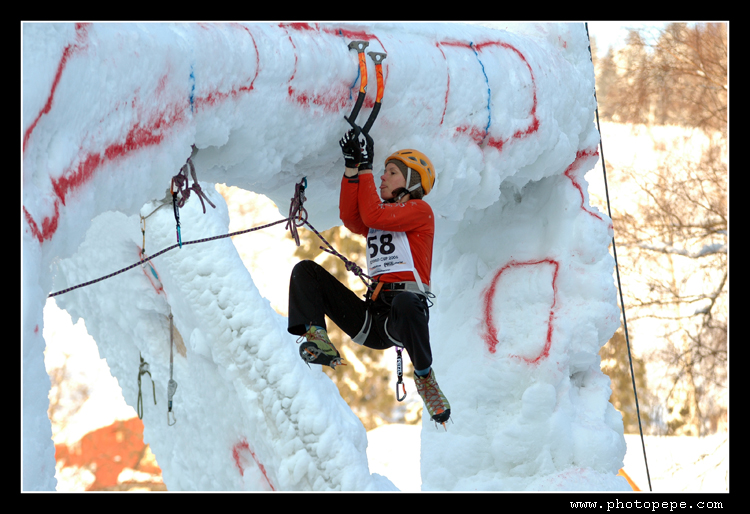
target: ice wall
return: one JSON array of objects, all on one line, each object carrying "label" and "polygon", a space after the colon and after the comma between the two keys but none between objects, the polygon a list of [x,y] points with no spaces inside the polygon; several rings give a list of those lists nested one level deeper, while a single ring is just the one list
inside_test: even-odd
[{"label": "ice wall", "polygon": [[[367,40],[370,50],[386,52],[384,105],[372,131],[378,160],[403,147],[419,148],[433,159],[439,178],[428,199],[438,217],[432,285],[437,295],[431,326],[436,372],[453,408],[453,422],[445,433],[426,423],[422,438],[422,476],[425,490],[526,490],[627,489],[623,479],[615,477],[625,451],[621,419],[608,402],[609,382],[599,369],[598,351],[619,325],[608,245],[611,221],[589,205],[584,173],[592,168],[597,156],[593,71],[583,24],[510,24],[503,30],[456,24],[25,24],[23,32],[23,282],[24,490],[54,489],[54,456],[46,410],[48,384],[43,365],[42,311],[47,294],[136,263],[142,236],[138,220],[161,205],[171,180],[196,146],[195,164],[204,189],[217,207],[205,211],[194,196],[180,213],[184,241],[227,233],[226,206],[209,184],[226,183],[267,195],[286,213],[295,183],[307,176],[309,220],[321,231],[338,223],[337,198],[343,164],[337,141],[349,127],[343,119],[353,105],[359,82],[356,54],[346,46],[353,39]],[[154,260],[163,288],[155,287],[139,267],[111,279],[55,298],[74,318],[82,317],[130,402],[136,403],[139,354],[150,363],[158,397],[164,399],[170,373],[178,382],[174,425],[169,427],[164,406],[145,406],[145,438],[158,458],[169,490],[389,490],[391,482],[367,471],[364,430],[324,374],[306,369],[284,324],[258,292],[228,238],[171,251]],[[146,247],[149,254],[175,243],[174,218],[168,205],[148,218]],[[171,311],[180,343],[170,361],[168,316]],[[375,77],[370,65],[370,87],[362,118],[373,105]],[[287,288],[288,274],[279,274],[279,287]]]}]

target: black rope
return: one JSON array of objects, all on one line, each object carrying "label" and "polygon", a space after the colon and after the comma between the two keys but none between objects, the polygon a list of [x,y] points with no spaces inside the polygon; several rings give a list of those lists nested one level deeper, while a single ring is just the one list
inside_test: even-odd
[{"label": "black rope", "polygon": [[[180,246],[178,243],[164,249],[138,262],[112,273],[96,279],[50,294],[48,297],[52,297],[105,280],[144,264],[161,255]],[[182,246],[201,243],[243,234],[266,228],[288,221],[288,219],[284,219],[264,225],[226,234],[190,241],[182,242]]]},{"label": "black rope", "polygon": [[336,251],[330,243],[307,221],[307,212],[303,205],[305,199],[304,192],[306,185],[306,177],[296,185],[295,193],[291,203],[289,217],[275,222],[252,228],[221,235],[190,241],[182,241],[178,239],[178,243],[166,248],[131,265],[104,276],[48,295],[48,297],[53,297],[106,280],[136,267],[144,264],[161,255],[178,247],[206,242],[224,238],[236,236],[270,227],[282,223],[287,222],[286,228],[290,230],[298,247],[300,244],[296,228],[306,224],[329,248],[319,247],[325,251],[339,257],[345,264],[346,269],[359,276],[368,288],[372,289],[372,283],[368,284],[368,280],[372,280],[359,266],[345,258],[342,254]]},{"label": "black rope", "polygon": [[368,289],[369,290],[374,290],[374,279],[365,273],[360,266],[349,260],[335,249],[306,219],[304,222],[328,247],[328,248],[321,246],[318,248],[337,257],[343,261],[346,270],[351,272],[360,278]]},{"label": "black rope", "polygon": [[297,245],[300,246],[300,241],[297,232],[297,227],[305,225],[314,232],[327,247],[319,246],[320,249],[337,257],[343,261],[346,269],[359,277],[371,292],[374,288],[372,277],[365,274],[361,267],[349,260],[335,249],[308,221],[308,215],[304,205],[306,198],[304,192],[307,186],[306,176],[303,178],[295,187],[295,192],[294,196],[291,200],[288,222],[286,228],[289,229]]},{"label": "black rope", "polygon": [[[634,393],[640,436],[642,444],[644,460],[646,468],[647,478],[649,485],[649,490],[652,491],[650,476],[648,466],[644,440],[636,385],[631,351],[628,332],[623,295],[616,249],[615,239],[613,234],[612,240],[613,256],[614,256],[617,280],[626,342],[631,373],[632,383]],[[600,150],[608,212],[610,219],[612,218],[608,188],[606,170],[603,147],[603,140],[600,127],[598,107],[598,103],[595,87],[594,94],[596,102],[596,113],[597,129],[600,135]],[[589,50],[593,66],[593,60],[587,23],[585,23],[587,37],[589,40]]]}]

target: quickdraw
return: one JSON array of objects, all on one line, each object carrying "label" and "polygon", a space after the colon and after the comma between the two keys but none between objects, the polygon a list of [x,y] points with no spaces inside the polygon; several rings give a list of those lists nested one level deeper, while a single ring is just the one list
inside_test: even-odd
[{"label": "quickdraw", "polygon": [[173,349],[174,345],[173,336],[173,317],[171,311],[169,315],[170,327],[170,376],[168,384],[168,405],[167,420],[169,426],[173,426],[176,422],[175,416],[172,410],[173,404],[173,397],[177,388],[177,383],[173,379]]},{"label": "quickdraw", "polygon": [[[406,392],[405,385],[403,382],[402,349],[400,347],[396,347],[397,355],[397,367],[396,365],[397,372],[396,397],[397,401],[402,402],[406,397]],[[403,392],[403,396],[399,396],[399,385],[401,385]]]},{"label": "quickdraw", "polygon": [[179,209],[177,199],[177,192],[171,189],[172,198],[173,210],[176,222],[176,234],[177,242],[180,248],[182,248],[182,244],[180,224],[179,215]]},{"label": "quickdraw", "polygon": [[[171,180],[170,189],[173,207],[176,223],[176,229],[177,241],[180,248],[182,247],[181,231],[179,217],[179,208],[183,207],[190,196],[190,190],[194,191],[198,196],[202,204],[203,214],[207,213],[204,201],[209,203],[213,209],[215,206],[202,190],[198,182],[194,164],[192,158],[197,154],[197,148],[193,145],[193,149],[192,153],[180,170]],[[189,187],[188,169],[193,180],[193,184]]]},{"label": "quickdraw", "polygon": [[140,362],[138,378],[138,389],[137,408],[137,412],[140,419],[143,419],[143,408],[141,386],[141,378],[144,374],[148,374],[150,379],[151,379],[153,392],[154,401],[154,405],[157,404],[155,392],[155,385],[152,378],[149,367],[149,364],[145,361],[141,354],[140,358]]},{"label": "quickdraw", "polygon": [[[206,211],[204,200],[210,204],[214,208],[216,207],[205,194],[202,190],[198,182],[194,164],[192,160],[197,153],[197,149],[193,144],[192,153],[180,170],[172,179],[172,183],[171,188],[174,194],[180,192],[180,199],[178,205],[179,208],[183,207],[187,200],[189,199],[191,190],[195,192],[201,201],[204,215]],[[193,184],[188,187],[188,168],[193,180]],[[176,186],[176,191],[174,190]]]},{"label": "quickdraw", "polygon": [[289,229],[298,247],[301,245],[297,231],[297,227],[301,226],[307,222],[307,211],[305,210],[303,205],[306,198],[304,193],[307,186],[307,182],[306,177],[303,177],[301,181],[295,185],[295,192],[291,201],[288,221],[285,228]]}]

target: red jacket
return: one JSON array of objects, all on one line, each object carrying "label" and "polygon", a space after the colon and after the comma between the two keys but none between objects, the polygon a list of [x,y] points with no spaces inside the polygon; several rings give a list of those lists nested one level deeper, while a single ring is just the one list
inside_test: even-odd
[{"label": "red jacket", "polygon": [[[430,286],[434,230],[434,214],[429,204],[422,200],[410,200],[404,203],[383,203],[377,191],[373,174],[366,174],[353,177],[343,177],[340,194],[340,217],[347,229],[354,233],[367,237],[370,228],[398,232],[406,232],[415,267],[422,282]],[[379,274],[379,280],[385,283],[411,281],[416,280],[412,272],[401,272]]]}]

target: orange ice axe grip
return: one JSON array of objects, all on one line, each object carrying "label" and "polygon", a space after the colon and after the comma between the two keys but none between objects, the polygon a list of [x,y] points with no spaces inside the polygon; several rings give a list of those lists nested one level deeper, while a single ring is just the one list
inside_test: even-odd
[{"label": "orange ice axe grip", "polygon": [[356,49],[358,53],[358,57],[360,77],[360,87],[357,100],[353,109],[349,117],[344,117],[351,126],[357,130],[354,122],[363,104],[365,98],[367,85],[367,71],[365,53],[365,49],[370,43],[366,41],[353,41],[348,44],[349,49]]}]

